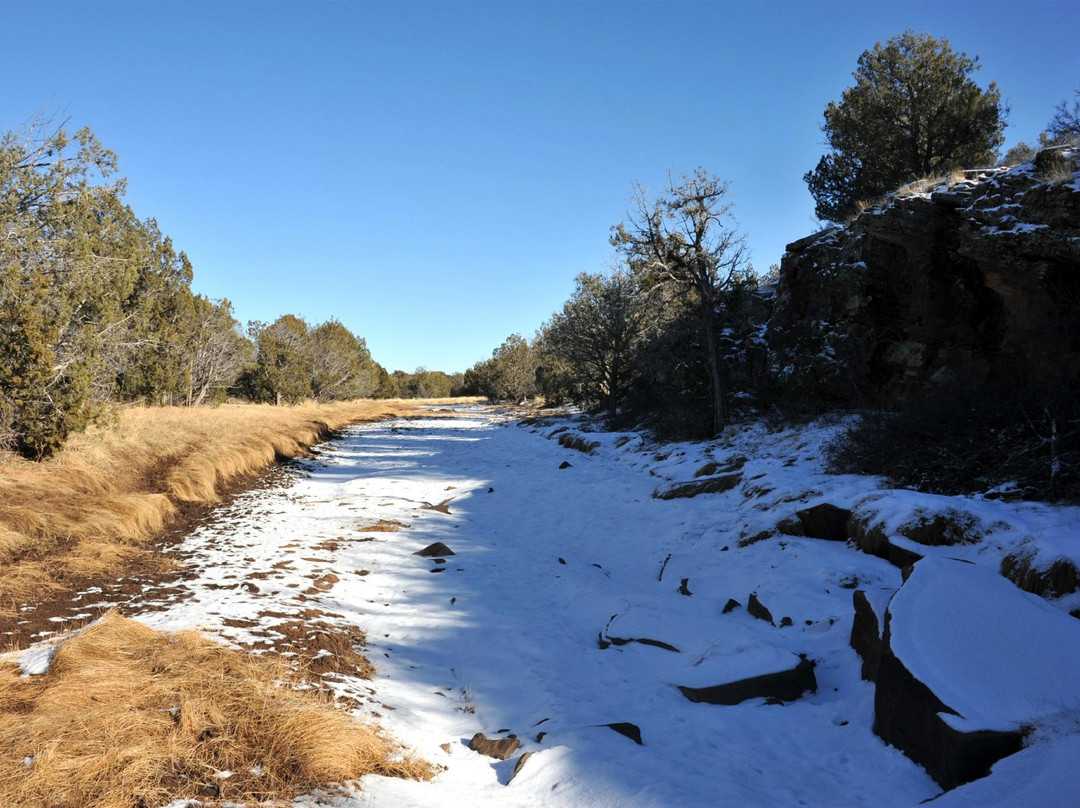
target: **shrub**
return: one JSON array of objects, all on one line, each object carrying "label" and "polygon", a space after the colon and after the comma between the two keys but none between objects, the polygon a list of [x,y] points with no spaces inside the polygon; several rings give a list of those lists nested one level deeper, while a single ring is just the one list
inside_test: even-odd
[{"label": "shrub", "polygon": [[1051,501],[1080,501],[1080,390],[1074,382],[1040,383],[1028,374],[1018,374],[1016,381],[985,386],[947,384],[895,412],[866,412],[825,449],[830,471],[882,475],[897,484],[941,494],[974,493],[1010,484],[1024,498]]}]

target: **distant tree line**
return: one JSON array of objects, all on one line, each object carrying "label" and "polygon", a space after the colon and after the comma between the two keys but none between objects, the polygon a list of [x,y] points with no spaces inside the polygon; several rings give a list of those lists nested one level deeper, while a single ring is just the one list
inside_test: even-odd
[{"label": "distant tree line", "polygon": [[231,303],[192,293],[192,264],[151,219],[141,220],[124,201],[124,180],[116,178],[117,156],[103,147],[88,128],[69,135],[63,127],[39,120],[0,137],[0,448],[11,448],[30,458],[46,457],[118,402],[142,402],[193,406],[220,402],[230,395],[276,403],[378,396],[436,395],[454,387],[450,376],[427,372],[391,376],[371,358],[364,341],[334,319],[313,327],[291,314],[270,324],[250,323],[246,333],[234,317]]}]

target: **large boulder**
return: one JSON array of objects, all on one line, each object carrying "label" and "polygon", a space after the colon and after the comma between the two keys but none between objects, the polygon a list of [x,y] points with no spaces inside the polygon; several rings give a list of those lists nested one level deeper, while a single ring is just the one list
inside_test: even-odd
[{"label": "large boulder", "polygon": [[928,557],[918,562],[887,608],[876,677],[874,731],[884,740],[905,752],[946,789],[985,776],[996,761],[1021,749],[1026,730],[1066,708],[1080,704],[1080,623],[1036,596],[1021,591],[992,570],[964,562]]}]

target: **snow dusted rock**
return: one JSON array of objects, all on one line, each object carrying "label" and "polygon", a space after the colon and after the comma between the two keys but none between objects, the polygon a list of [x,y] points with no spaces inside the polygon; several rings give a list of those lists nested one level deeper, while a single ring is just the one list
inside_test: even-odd
[{"label": "snow dusted rock", "polygon": [[875,733],[925,767],[928,773],[946,789],[984,776],[996,761],[1021,749],[1026,731],[1065,712],[1075,715],[1080,709],[1080,623],[1034,595],[1023,592],[990,569],[949,559],[927,558],[919,561],[887,609],[875,697]]},{"label": "snow dusted rock", "polygon": [[507,782],[507,786],[518,775],[528,760],[534,753],[530,751],[525,753],[519,757],[511,774]]},{"label": "snow dusted rock", "polygon": [[500,739],[494,738],[488,739],[484,733],[476,733],[469,742],[468,747],[472,750],[484,755],[501,760],[508,760],[520,746],[520,741],[515,735]]},{"label": "snow dusted rock", "polygon": [[702,702],[720,705],[734,705],[746,700],[756,698],[784,701],[792,701],[799,698],[805,691],[816,691],[817,685],[813,662],[803,657],[785,654],[794,663],[794,667],[768,672],[723,684],[704,687],[679,686],[680,691],[692,702]]},{"label": "snow dusted rock", "polygon": [[818,539],[843,542],[848,539],[847,525],[851,515],[851,511],[828,503],[823,503],[813,507],[797,511],[796,515],[802,525],[805,536]]},{"label": "snow dusted rock", "polygon": [[1080,586],[1080,572],[1073,561],[1066,559],[1058,559],[1045,566],[1039,566],[1036,556],[1032,554],[1011,554],[1003,558],[1000,567],[1001,574],[1024,590],[1042,596],[1061,596],[1075,592]]},{"label": "snow dusted rock", "polygon": [[977,518],[954,507],[931,515],[919,513],[914,515],[908,522],[899,526],[897,532],[920,544],[928,546],[950,546],[958,544],[975,543],[981,540],[982,535]]},{"label": "snow dusted rock", "polygon": [[924,556],[904,544],[905,540],[901,537],[890,537],[886,532],[885,526],[874,513],[862,513],[857,509],[848,522],[849,537],[858,548],[864,552],[884,559],[902,569],[920,560]]},{"label": "snow dusted rock", "polygon": [[742,481],[742,476],[739,472],[701,479],[693,481],[672,483],[659,487],[654,494],[655,498],[666,500],[681,498],[691,498],[700,494],[713,493],[723,493],[736,487]]},{"label": "snow dusted rock", "polygon": [[777,522],[775,528],[781,533],[785,535],[792,536],[801,537],[805,536],[805,529],[801,520],[796,517],[788,517]]}]

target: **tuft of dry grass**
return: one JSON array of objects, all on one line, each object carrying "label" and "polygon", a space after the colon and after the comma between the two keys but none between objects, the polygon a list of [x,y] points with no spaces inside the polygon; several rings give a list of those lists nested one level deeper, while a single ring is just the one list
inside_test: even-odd
[{"label": "tuft of dry grass", "polygon": [[33,808],[141,808],[183,799],[223,802],[289,801],[300,792],[353,780],[370,773],[421,779],[433,775],[430,765],[412,758],[371,727],[360,724],[318,692],[297,690],[298,681],[283,659],[267,659],[227,648],[192,631],[166,635],[112,613],[59,644],[48,673],[21,678],[15,666],[0,666],[0,804]]},{"label": "tuft of dry grass", "polygon": [[23,603],[44,600],[66,590],[73,579],[120,574],[136,559],[154,568],[147,545],[173,522],[186,504],[215,504],[226,488],[263,471],[277,460],[304,455],[333,431],[350,423],[413,413],[413,402],[360,401],[287,407],[237,404],[214,408],[128,407],[120,409],[113,425],[77,436],[58,454],[46,462],[30,462],[10,453],[0,453],[0,619],[12,617]]}]

